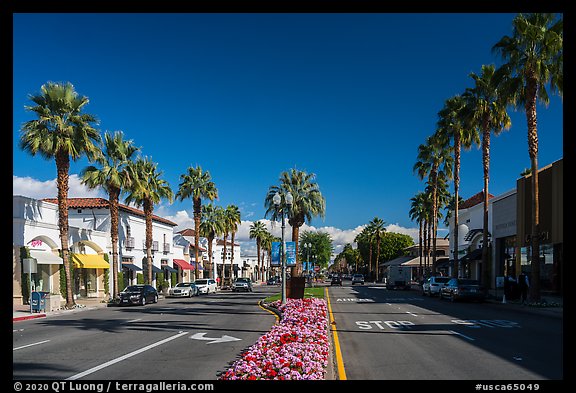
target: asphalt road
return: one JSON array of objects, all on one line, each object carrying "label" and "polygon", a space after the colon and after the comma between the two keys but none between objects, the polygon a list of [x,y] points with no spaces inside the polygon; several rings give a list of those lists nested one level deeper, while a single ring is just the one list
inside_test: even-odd
[{"label": "asphalt road", "polygon": [[562,319],[519,312],[508,312],[491,303],[452,303],[448,300],[424,297],[417,291],[387,290],[380,284],[351,285],[346,280],[342,287],[330,287],[328,291],[347,380],[512,380],[516,381],[563,379],[563,357]]},{"label": "asphalt road", "polygon": [[278,287],[255,287],[253,293],[234,293],[227,291],[183,299],[160,299],[159,303],[142,306],[106,307],[74,313],[20,322],[14,326],[13,339],[13,379],[63,380],[67,379],[122,380],[215,380],[242,351],[256,342],[260,336],[268,332],[275,321],[274,315],[258,306],[258,301],[273,292],[278,292]]}]

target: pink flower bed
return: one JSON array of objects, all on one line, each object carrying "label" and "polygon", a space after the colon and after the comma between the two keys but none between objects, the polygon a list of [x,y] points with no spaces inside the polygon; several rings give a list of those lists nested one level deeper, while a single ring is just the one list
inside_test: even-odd
[{"label": "pink flower bed", "polygon": [[281,311],[282,315],[280,322],[272,327],[271,331],[264,335],[237,360],[226,373],[222,374],[219,379],[224,380],[320,380],[324,379],[325,373],[328,363],[329,343],[327,321],[327,307],[325,299],[307,298],[305,299],[288,299],[284,307],[277,301],[269,304]]}]

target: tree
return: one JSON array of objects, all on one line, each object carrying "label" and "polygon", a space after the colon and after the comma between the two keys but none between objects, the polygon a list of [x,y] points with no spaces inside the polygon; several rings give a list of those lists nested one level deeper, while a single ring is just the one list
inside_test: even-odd
[{"label": "tree", "polygon": [[419,274],[421,278],[423,274],[423,226],[427,215],[425,200],[426,197],[424,192],[418,192],[415,196],[411,198],[411,207],[409,213],[411,220],[415,220],[419,225],[419,257],[420,261],[419,266]]},{"label": "tree", "polygon": [[373,238],[376,243],[376,264],[375,268],[376,274],[376,281],[378,281],[378,270],[380,259],[380,249],[381,239],[386,230],[384,227],[385,222],[381,218],[375,217],[370,221],[369,225],[371,228]]},{"label": "tree", "polygon": [[129,164],[128,168],[132,181],[128,194],[124,201],[128,204],[133,203],[140,208],[142,206],[145,216],[146,238],[145,242],[147,263],[147,268],[146,283],[152,284],[152,253],[153,231],[152,220],[154,205],[159,204],[161,200],[166,199],[171,203],[173,199],[174,195],[169,185],[165,180],[161,179],[162,172],[158,172],[157,164],[148,157],[138,157],[135,161]]},{"label": "tree", "polygon": [[[373,233],[371,225],[366,225],[359,234],[355,236],[354,242],[358,243],[358,249],[364,261],[367,261],[368,267],[368,274],[371,280],[372,278],[372,265],[373,243]],[[366,251],[368,251],[367,259],[366,256]]]},{"label": "tree", "polygon": [[41,87],[41,92],[28,98],[35,104],[24,108],[35,114],[37,119],[25,122],[22,127],[19,143],[20,148],[33,156],[37,154],[48,160],[55,159],[57,174],[58,204],[58,222],[61,244],[61,248],[66,280],[66,309],[74,308],[75,304],[72,291],[72,281],[69,257],[68,228],[68,199],[70,158],[75,161],[85,155],[91,162],[97,158],[100,153],[101,135],[94,127],[97,123],[97,119],[91,114],[83,113],[83,109],[89,102],[87,97],[78,95],[73,85],[69,82],[61,83],[48,82]]},{"label": "tree", "polygon": [[296,266],[292,268],[291,273],[293,277],[301,275],[302,271],[302,267],[301,262],[298,257],[299,253],[298,243],[299,235],[299,228],[305,223],[311,221],[313,217],[319,216],[324,219],[325,209],[325,200],[320,191],[319,186],[315,181],[316,175],[312,173],[311,174],[295,169],[290,169],[290,171],[280,173],[280,186],[270,186],[264,202],[266,208],[265,217],[270,216],[272,220],[276,221],[280,218],[274,206],[273,199],[274,195],[278,192],[283,195],[289,192],[293,195],[293,203],[288,220],[292,228],[292,241],[296,242]]},{"label": "tree", "polygon": [[[475,127],[470,124],[470,114],[466,105],[466,101],[462,95],[457,95],[446,100],[444,107],[438,114],[439,118],[438,125],[439,132],[444,133],[447,137],[453,141],[454,163],[453,173],[454,187],[454,199],[459,201],[462,199],[459,195],[461,148],[470,149],[474,143],[480,145],[479,135]],[[452,271],[452,277],[457,278],[459,275],[458,236],[459,226],[458,204],[455,203],[451,206],[454,210],[454,267]]]},{"label": "tree", "polygon": [[529,290],[529,300],[535,302],[540,301],[540,238],[538,159],[537,100],[548,106],[549,96],[545,86],[549,85],[551,93],[558,92],[562,97],[563,93],[563,21],[560,17],[557,21],[554,14],[533,13],[535,14],[520,14],[513,19],[513,36],[505,36],[493,46],[492,51],[501,55],[505,63],[498,69],[498,78],[501,82],[502,93],[514,107],[524,107],[527,121],[528,139],[528,149],[531,165],[532,221],[530,238],[532,251],[531,270],[531,284]]},{"label": "tree", "polygon": [[268,232],[265,224],[260,221],[256,221],[250,226],[249,233],[249,239],[256,239],[257,252],[257,256],[258,272],[257,279],[262,280],[261,273],[263,269],[264,262],[261,263],[261,250],[262,242],[264,238]]},{"label": "tree", "polygon": [[484,179],[483,198],[484,213],[483,222],[482,267],[482,275],[481,282],[488,287],[490,280],[490,272],[488,258],[488,207],[489,189],[490,145],[491,133],[498,135],[505,129],[509,129],[511,125],[511,121],[506,109],[507,104],[504,96],[499,93],[498,82],[497,78],[494,78],[495,68],[493,65],[482,65],[481,74],[470,73],[471,78],[474,80],[475,84],[474,88],[467,88],[464,95],[471,112],[470,117],[471,125],[479,130],[482,136],[482,154]]},{"label": "tree", "polygon": [[449,179],[452,175],[452,156],[447,137],[440,132],[436,132],[431,136],[427,138],[426,144],[418,146],[418,160],[414,166],[413,169],[418,175],[421,180],[428,176],[428,183],[431,187],[432,199],[432,220],[431,218],[432,230],[431,236],[432,242],[432,255],[433,259],[432,266],[432,272],[435,272],[436,264],[436,229],[438,212],[439,208],[438,204],[437,193],[439,177],[444,175]]},{"label": "tree", "polygon": [[117,131],[113,134],[105,133],[103,155],[96,160],[100,167],[92,166],[86,167],[80,174],[83,184],[92,189],[102,187],[109,195],[112,250],[112,273],[110,276],[112,284],[111,297],[116,298],[118,292],[117,273],[119,271],[118,248],[119,208],[118,210],[119,199],[122,192],[130,187],[131,183],[131,179],[128,166],[132,160],[132,156],[140,149],[135,147],[132,140],[124,140],[124,136],[122,131]]},{"label": "tree", "polygon": [[[319,231],[315,232],[311,231],[304,231],[300,236],[300,247],[301,253],[304,252],[304,247],[301,246],[305,243],[310,243],[313,251],[315,265],[321,267],[327,267],[331,258],[333,251],[334,251],[333,242],[330,236],[327,232]],[[301,254],[301,257],[306,257],[302,254]]]},{"label": "tree", "polygon": [[203,172],[201,167],[197,164],[196,168],[190,166],[187,170],[187,173],[180,176],[181,181],[178,192],[176,194],[176,198],[182,201],[187,198],[192,198],[193,202],[193,210],[195,229],[194,243],[195,251],[195,261],[196,265],[195,272],[195,279],[199,278],[200,259],[199,256],[199,236],[202,211],[202,198],[212,201],[218,198],[218,191],[208,171]]},{"label": "tree", "polygon": [[208,241],[208,261],[209,277],[215,279],[214,274],[212,251],[214,238],[223,234],[223,208],[219,206],[210,204],[206,205],[202,205],[202,213],[200,227],[200,236],[206,237]]},{"label": "tree", "polygon": [[234,255],[234,251],[235,235],[238,229],[238,224],[242,223],[241,222],[241,214],[238,206],[234,205],[228,205],[226,209],[226,214],[229,218],[229,227],[231,234],[231,253],[230,272],[232,278]]}]

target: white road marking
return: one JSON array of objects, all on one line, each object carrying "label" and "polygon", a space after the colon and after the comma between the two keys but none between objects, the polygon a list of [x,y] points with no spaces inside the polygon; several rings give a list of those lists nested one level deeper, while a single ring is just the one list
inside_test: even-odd
[{"label": "white road marking", "polygon": [[135,319],[127,321],[125,322],[127,323],[131,323],[135,322],[140,321],[143,319],[141,318],[137,318],[139,319]]},{"label": "white road marking", "polygon": [[208,333],[205,332],[200,332],[202,333],[195,333],[194,335],[190,336],[190,339],[200,340],[204,340],[211,341],[205,344],[209,344],[218,343],[222,342],[237,341],[241,340],[240,338],[232,337],[233,336],[223,335],[222,337],[216,338],[204,337],[204,335]]},{"label": "white road marking", "polygon": [[78,379],[107,367],[136,355],[180,337],[184,335],[188,334],[188,332],[182,332],[182,331],[177,334],[137,350],[117,358],[109,361],[85,371],[74,375],[65,380],[74,380]]},{"label": "white road marking", "polygon": [[51,341],[49,340],[44,340],[39,342],[26,345],[14,348],[13,347],[13,351],[14,351],[25,348],[32,346],[33,346],[45,343]]},{"label": "white road marking", "polygon": [[411,312],[409,312],[407,311],[406,313],[413,316],[418,316],[418,315]]},{"label": "white road marking", "polygon": [[465,335],[457,332],[455,331],[450,330],[449,332],[454,334],[465,338],[471,341],[475,341],[475,339]]}]

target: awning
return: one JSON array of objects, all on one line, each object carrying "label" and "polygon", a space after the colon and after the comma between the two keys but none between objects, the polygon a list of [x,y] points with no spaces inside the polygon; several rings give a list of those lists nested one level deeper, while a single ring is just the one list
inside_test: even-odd
[{"label": "awning", "polygon": [[164,270],[168,270],[170,272],[177,272],[177,269],[175,269],[166,264],[165,265],[161,265],[161,269]]},{"label": "awning", "polygon": [[155,273],[163,273],[163,271],[161,269],[154,265],[152,265],[152,271]]},{"label": "awning", "polygon": [[30,249],[30,254],[31,258],[35,258],[37,260],[37,264],[63,264],[63,259],[61,258],[49,251],[41,250],[36,250],[32,249],[31,251]]},{"label": "awning", "polygon": [[173,259],[173,262],[181,268],[185,270],[194,270],[194,266],[193,268],[189,263],[184,260],[178,259]]},{"label": "awning", "polygon": [[399,265],[409,261],[413,259],[415,257],[409,256],[402,256],[385,262],[378,265],[380,266],[384,266]]},{"label": "awning", "polygon": [[190,265],[191,265],[193,270],[198,266],[199,270],[204,270],[203,266],[201,265],[203,264],[197,264],[196,262],[192,261],[191,260]]},{"label": "awning", "polygon": [[[405,262],[401,263],[402,266],[415,267],[417,266],[418,268],[420,265],[420,257],[418,256],[419,257],[414,257],[411,259]],[[426,263],[424,257],[422,257],[422,266],[424,267]],[[432,259],[430,259],[430,264],[432,263]]]},{"label": "awning", "polygon": [[122,267],[124,267],[134,271],[142,271],[142,268],[132,263],[122,263]]},{"label": "awning", "polygon": [[470,252],[460,259],[461,261],[476,260],[481,260],[482,258],[482,249],[480,248],[478,248]]},{"label": "awning", "polygon": [[107,269],[111,267],[108,262],[106,262],[102,256],[98,254],[83,254],[71,253],[71,260],[73,263],[75,268],[105,268]]}]

